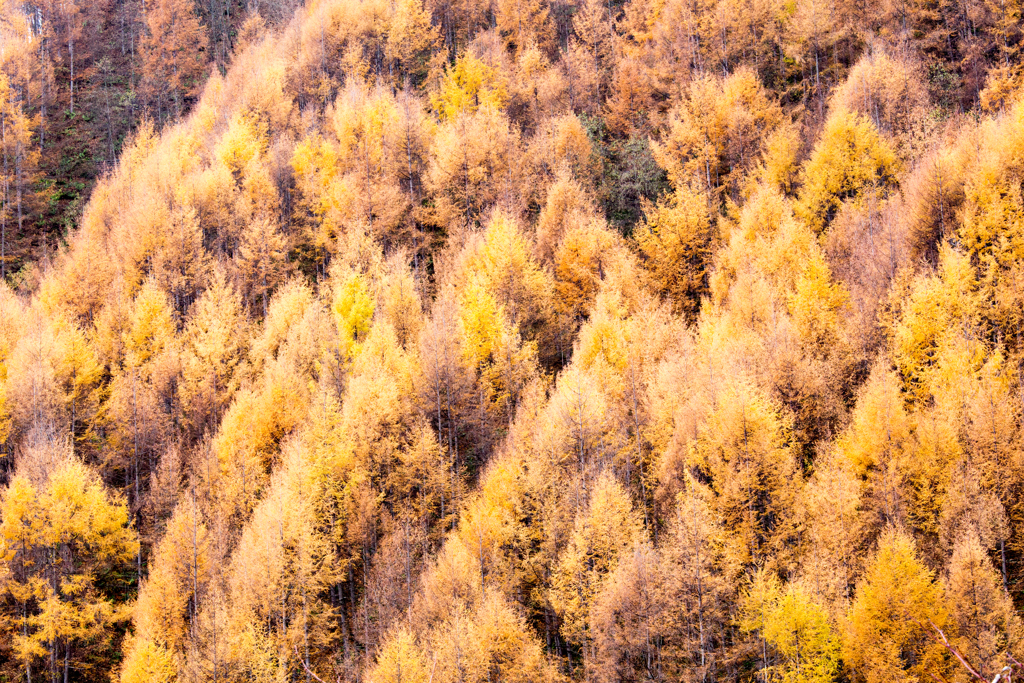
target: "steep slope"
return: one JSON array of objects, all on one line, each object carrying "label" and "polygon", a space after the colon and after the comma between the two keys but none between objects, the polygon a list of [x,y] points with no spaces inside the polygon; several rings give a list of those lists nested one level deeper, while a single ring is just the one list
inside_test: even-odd
[{"label": "steep slope", "polygon": [[0,284],[0,430],[9,485],[0,497],[3,675],[119,681],[240,680],[492,681],[497,680],[925,680],[965,677],[953,650],[988,680],[1022,653],[1018,600],[1022,574],[1021,407],[1024,108],[1011,5],[905,10],[749,3],[442,3],[324,0],[299,7],[287,24],[266,29],[254,13],[224,74],[212,73],[190,112],[160,130],[141,125],[108,175],[99,180],[69,241],[18,292]]},{"label": "steep slope", "polygon": [[6,44],[0,62],[0,72],[5,80],[0,102],[5,123],[2,138],[4,191],[3,206],[4,236],[0,271],[10,282],[35,281],[32,264],[50,255],[78,224],[97,178],[113,170],[126,139],[142,120],[167,121],[176,111],[166,97],[174,91],[170,81],[178,81],[181,95],[176,107],[189,109],[210,69],[225,69],[239,40],[289,20],[296,3],[281,2],[265,8],[239,0],[214,0],[198,3],[188,0],[102,0],[91,2],[46,0],[42,2],[7,2],[0,9],[0,28]]}]

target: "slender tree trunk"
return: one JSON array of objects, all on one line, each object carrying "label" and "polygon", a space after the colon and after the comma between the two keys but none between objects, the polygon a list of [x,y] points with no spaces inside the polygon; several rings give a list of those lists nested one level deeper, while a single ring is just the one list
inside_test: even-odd
[{"label": "slender tree trunk", "polygon": [[1007,566],[1005,546],[1005,540],[1000,539],[1000,544],[1001,565],[1003,588],[1007,595],[1009,595],[1007,573]]},{"label": "slender tree trunk", "polygon": [[[28,621],[28,602],[26,599],[22,604],[23,619],[22,620],[22,635],[27,641],[28,635],[27,629]],[[32,683],[32,677],[31,660],[27,658],[25,663],[27,683]],[[27,548],[23,548],[23,554],[27,552]]]},{"label": "slender tree trunk", "polygon": [[[134,505],[136,509],[137,516],[140,511],[139,498],[140,500],[139,485],[139,443],[138,424],[137,401],[137,376],[138,372],[137,369],[133,373],[132,382],[133,435],[134,437],[133,448],[134,488]],[[137,552],[137,575],[141,581],[141,543]]]},{"label": "slender tree trunk", "polygon": [[[18,222],[18,233],[20,236],[23,232],[23,195],[24,173],[24,158],[25,150],[20,136],[16,135],[15,166],[16,201]],[[43,135],[43,126],[41,122],[40,127],[40,134]],[[24,116],[23,109],[20,114]]]},{"label": "slender tree trunk", "polygon": [[191,489],[191,494],[193,507],[192,512],[193,521],[192,530],[193,559],[192,572],[192,620],[194,624],[198,613],[198,509],[195,494],[194,485]]},{"label": "slender tree trunk", "polygon": [[0,213],[0,280],[6,279],[6,233],[9,199],[9,170],[8,166],[9,160],[6,136],[6,130],[7,116],[5,112],[0,115],[0,138],[3,149],[3,180],[2,213]]},{"label": "slender tree trunk", "polygon": [[[69,36],[68,42],[70,73],[70,111],[73,116],[74,113],[74,44],[73,39]],[[69,32],[71,29],[69,26],[68,28]]]}]

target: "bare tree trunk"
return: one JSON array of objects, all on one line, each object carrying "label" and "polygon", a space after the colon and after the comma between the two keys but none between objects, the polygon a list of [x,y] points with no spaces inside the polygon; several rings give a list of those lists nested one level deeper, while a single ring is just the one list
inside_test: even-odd
[{"label": "bare tree trunk", "polygon": [[[138,424],[137,401],[137,370],[134,370],[132,378],[132,399],[133,421],[133,435],[134,439],[133,448],[134,492],[134,504],[136,507],[136,514],[139,514],[141,507],[139,504],[139,456],[138,451],[139,445]],[[139,549],[137,552],[137,575],[141,580],[141,544],[139,544]]]},{"label": "bare tree trunk", "polygon": [[1001,568],[1003,587],[1007,595],[1009,595],[1007,573],[1007,565],[1005,547],[1005,540],[1001,539],[1000,542]]},{"label": "bare tree trunk", "polygon": [[0,115],[0,142],[3,148],[3,178],[2,213],[0,213],[0,280],[6,279],[6,244],[7,208],[9,204],[9,172],[8,165],[9,161],[6,134],[6,125],[7,119],[6,112]]},{"label": "bare tree trunk", "polygon": [[[70,73],[70,111],[73,116],[74,113],[74,42],[69,34],[68,42]],[[67,30],[71,31],[70,25]]]}]

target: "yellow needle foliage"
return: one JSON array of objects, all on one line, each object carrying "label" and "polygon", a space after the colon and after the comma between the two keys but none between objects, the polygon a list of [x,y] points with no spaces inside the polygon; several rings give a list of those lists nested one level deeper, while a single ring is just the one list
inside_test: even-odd
[{"label": "yellow needle foliage", "polygon": [[71,646],[98,636],[118,618],[118,609],[96,584],[103,573],[130,563],[140,548],[134,531],[130,528],[127,504],[109,494],[94,472],[56,445],[39,447],[48,451],[34,454],[32,465],[17,473],[0,497],[0,565],[5,581],[5,592],[22,607],[16,619],[6,622],[4,628],[15,655],[26,667],[47,666],[39,663],[49,660],[50,674],[54,674],[54,658],[79,660]]},{"label": "yellow needle foliage", "polygon": [[552,600],[565,623],[562,631],[569,640],[579,645],[586,645],[590,638],[588,624],[589,610],[607,575],[614,570],[621,558],[640,536],[642,526],[627,494],[610,475],[604,474],[594,483],[586,513],[579,518],[554,574]]},{"label": "yellow needle foliage", "polygon": [[776,663],[766,667],[762,673],[788,683],[828,682],[834,679],[839,666],[840,642],[826,609],[802,583],[794,582],[784,588],[771,576],[761,572],[756,575],[754,584],[744,597],[743,626],[747,629],[759,631],[761,636],[777,657]]},{"label": "yellow needle foliage", "polygon": [[803,170],[804,180],[795,212],[817,233],[825,232],[845,201],[855,202],[865,194],[876,194],[884,197],[895,185],[899,171],[898,159],[888,143],[881,136],[870,119],[853,112],[838,112],[830,117],[820,138]]},{"label": "yellow needle foliage", "polygon": [[443,120],[452,120],[464,113],[471,113],[482,107],[489,107],[500,110],[508,98],[507,92],[497,73],[483,61],[468,52],[459,57],[452,66],[445,69],[438,91],[431,96],[431,104]]},{"label": "yellow needle foliage", "polygon": [[872,683],[899,680],[925,681],[930,679],[930,673],[946,671],[945,651],[936,638],[936,630],[948,627],[948,614],[943,599],[941,584],[934,580],[934,574],[920,561],[913,539],[903,531],[888,528],[880,537],[875,555],[867,566],[846,619],[846,629],[843,642],[843,655],[859,679]]},{"label": "yellow needle foliage", "polygon": [[677,187],[689,184],[702,189],[707,196],[716,197],[719,188],[735,189],[743,170],[756,163],[765,137],[782,123],[783,115],[778,105],[760,83],[755,73],[748,68],[740,68],[725,78],[706,76],[692,81],[687,92],[670,115],[667,134],[664,140],[654,147],[655,156],[668,173],[671,181]]},{"label": "yellow needle foliage", "polygon": [[689,185],[679,186],[666,202],[645,208],[646,220],[636,236],[637,243],[660,290],[672,304],[674,309],[692,319],[700,308],[701,299],[707,291],[707,272],[715,237],[713,221],[709,215],[707,199],[704,194],[693,190]]},{"label": "yellow needle foliage", "polygon": [[0,1],[0,618],[0,681],[241,681],[759,683],[989,680],[1024,658],[1019,601],[1024,574],[1024,236],[1024,110],[1020,0],[928,4],[760,0],[324,0],[239,2]]},{"label": "yellow needle foliage", "polygon": [[349,362],[355,358],[370,329],[375,307],[375,303],[370,294],[363,276],[358,273],[353,272],[344,277],[339,277],[332,308],[337,329],[341,355]]}]

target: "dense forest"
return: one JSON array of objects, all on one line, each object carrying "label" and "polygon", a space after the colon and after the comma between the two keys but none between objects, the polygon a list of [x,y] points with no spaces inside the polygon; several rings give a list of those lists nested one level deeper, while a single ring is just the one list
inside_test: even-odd
[{"label": "dense forest", "polygon": [[[113,168],[127,136],[144,118],[164,122],[188,109],[209,69],[225,70],[234,41],[245,34],[246,5],[238,0],[206,0],[201,4],[149,0],[149,12],[143,0],[44,0],[30,4],[6,0],[0,4],[0,143],[4,156],[0,248],[0,277],[5,277],[42,258],[65,240],[79,217],[97,177]],[[295,8],[281,1],[273,7],[262,7],[263,13],[275,18]]]},{"label": "dense forest", "polygon": [[4,0],[0,15],[0,681],[159,683],[205,681],[419,683],[679,681],[1007,683],[1024,672],[1024,8],[1022,0],[187,0]]}]

